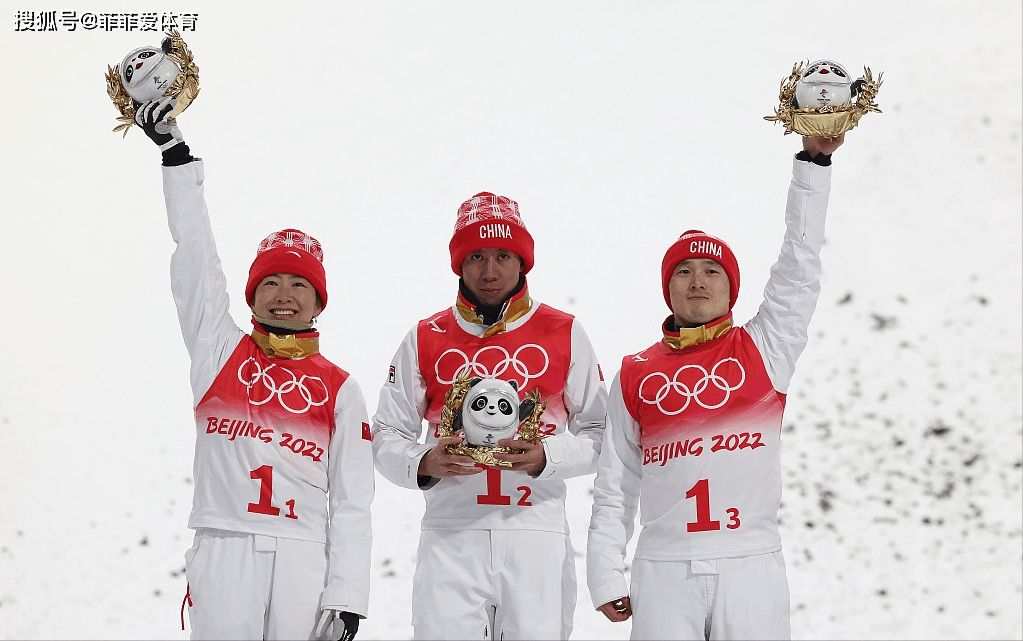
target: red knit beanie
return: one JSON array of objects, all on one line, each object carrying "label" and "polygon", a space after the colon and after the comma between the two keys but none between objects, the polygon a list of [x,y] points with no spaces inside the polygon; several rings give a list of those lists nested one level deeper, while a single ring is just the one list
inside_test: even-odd
[{"label": "red knit beanie", "polygon": [[294,229],[286,229],[271,234],[260,243],[256,257],[251,265],[245,291],[247,304],[252,305],[255,289],[266,276],[273,274],[293,274],[308,280],[318,295],[323,309],[327,304],[326,274],[322,264],[323,252],[319,241],[304,232]]},{"label": "red knit beanie", "polygon": [[516,201],[488,192],[480,192],[462,204],[459,208],[453,235],[449,245],[452,271],[461,277],[461,266],[466,256],[479,249],[488,248],[504,249],[513,252],[521,257],[523,263],[522,274],[528,273],[533,265],[533,240],[521,219]]},{"label": "red knit beanie", "polygon": [[698,230],[689,230],[682,234],[678,240],[668,248],[662,261],[661,269],[663,294],[666,302],[671,309],[669,289],[669,282],[678,263],[684,260],[695,258],[706,258],[711,259],[721,264],[730,282],[729,310],[733,307],[738,295],[740,279],[738,264],[730,247],[722,240]]}]

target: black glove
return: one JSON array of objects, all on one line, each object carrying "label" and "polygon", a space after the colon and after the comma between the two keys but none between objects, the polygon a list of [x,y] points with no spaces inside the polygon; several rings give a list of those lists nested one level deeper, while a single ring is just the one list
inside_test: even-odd
[{"label": "black glove", "polygon": [[333,641],[353,641],[358,630],[360,619],[359,615],[349,612],[330,609],[323,609],[315,630],[315,638]]},{"label": "black glove", "polygon": [[163,152],[176,145],[184,142],[180,130],[177,126],[175,119],[166,117],[177,105],[176,99],[166,96],[159,99],[140,104],[136,104],[135,121],[143,131]]},{"label": "black glove", "polygon": [[334,632],[340,632],[340,636],[337,636],[337,641],[353,641],[359,628],[360,618],[357,614],[345,611],[338,613],[338,620],[344,624],[342,628],[337,621],[334,625]]}]

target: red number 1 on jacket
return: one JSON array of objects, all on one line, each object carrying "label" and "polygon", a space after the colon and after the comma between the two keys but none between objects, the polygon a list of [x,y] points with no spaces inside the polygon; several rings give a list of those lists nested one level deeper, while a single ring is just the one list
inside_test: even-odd
[{"label": "red number 1 on jacket", "polygon": [[[713,531],[720,530],[720,521],[711,519],[710,515],[709,480],[701,479],[686,493],[685,498],[696,498],[696,521],[687,523],[687,532]],[[726,511],[730,518],[729,522],[726,526],[727,529],[736,529],[740,527],[739,512],[738,508],[728,508]]]},{"label": "red number 1 on jacket", "polygon": [[477,503],[483,505],[510,505],[511,501],[511,497],[501,493],[501,470],[485,466],[477,463],[477,467],[484,468],[487,478],[487,494],[477,495]]},{"label": "red number 1 on jacket", "polygon": [[[501,470],[493,468],[480,464],[475,466],[485,469],[487,480],[487,494],[483,494],[477,495],[477,503],[483,505],[511,505],[511,497],[501,493]],[[516,505],[529,507],[533,504],[527,499],[531,493],[530,486],[519,486],[516,489],[523,493]]]},{"label": "red number 1 on jacket", "polygon": [[248,503],[248,512],[276,516],[280,515],[280,509],[272,505],[272,480],[273,466],[265,465],[250,472],[250,478],[260,481],[260,490],[259,503]]},{"label": "red number 1 on jacket", "polygon": [[696,498],[696,510],[697,520],[694,522],[687,523],[687,532],[693,532],[720,530],[720,521],[710,519],[709,483],[707,479],[701,479],[684,495],[687,499],[692,498]]}]

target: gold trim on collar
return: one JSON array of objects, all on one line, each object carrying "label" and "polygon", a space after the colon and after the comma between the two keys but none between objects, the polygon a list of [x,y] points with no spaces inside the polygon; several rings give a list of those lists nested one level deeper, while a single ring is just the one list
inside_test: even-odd
[{"label": "gold trim on collar", "polygon": [[[521,318],[530,311],[533,303],[525,286],[520,295],[505,302],[500,319],[485,330],[483,337],[488,337],[506,331],[507,325]],[[483,317],[477,313],[476,309],[465,301],[459,293],[456,303],[456,309],[462,318],[468,322],[483,326]]]},{"label": "gold trim on collar", "polygon": [[318,353],[318,335],[310,336],[303,336],[292,334],[281,335],[273,333],[265,334],[254,328],[250,335],[257,345],[267,356],[271,357],[294,360],[304,358]]},{"label": "gold trim on collar", "polygon": [[666,320],[663,327],[664,341],[669,347],[679,350],[704,343],[722,336],[732,328],[732,320],[730,316],[726,319],[713,325],[704,325],[692,328],[679,328],[678,332],[671,332],[667,329],[667,325],[672,319]]},{"label": "gold trim on collar", "polygon": [[461,296],[458,296],[456,303],[456,309],[462,318],[468,322],[483,325],[483,316],[477,314],[475,308],[466,303]]}]

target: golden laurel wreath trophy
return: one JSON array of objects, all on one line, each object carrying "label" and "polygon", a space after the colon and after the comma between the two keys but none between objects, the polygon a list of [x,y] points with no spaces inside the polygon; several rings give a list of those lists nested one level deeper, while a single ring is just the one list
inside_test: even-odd
[{"label": "golden laurel wreath trophy", "polygon": [[510,462],[499,460],[493,456],[497,453],[518,453],[523,450],[496,445],[498,440],[513,438],[517,433],[520,441],[537,442],[543,439],[538,430],[539,419],[546,405],[536,388],[527,393],[526,399],[519,404],[517,388],[513,381],[505,381],[494,378],[474,378],[467,372],[460,375],[446,393],[439,433],[441,438],[455,436],[461,430],[465,435],[465,442],[447,446],[447,453],[468,456],[478,463],[493,467],[512,467]]},{"label": "golden laurel wreath trophy", "polygon": [[128,129],[135,124],[135,110],[140,104],[166,96],[174,98],[178,104],[167,118],[172,119],[184,111],[199,94],[198,68],[194,62],[193,55],[177,30],[171,30],[166,35],[159,48],[148,46],[139,47],[128,53],[117,68],[109,66],[105,75],[108,95],[121,115],[117,119],[120,124],[112,131],[123,131],[126,137]]},{"label": "golden laurel wreath trophy", "polygon": [[782,80],[779,95],[779,104],[773,116],[764,116],[765,120],[784,123],[786,134],[795,132],[804,136],[834,138],[855,127],[863,115],[869,112],[882,113],[874,101],[882,82],[883,72],[875,81],[870,69],[865,66],[863,77],[853,81],[843,66],[831,60],[817,60],[804,66],[801,62],[795,64],[789,77]]}]

